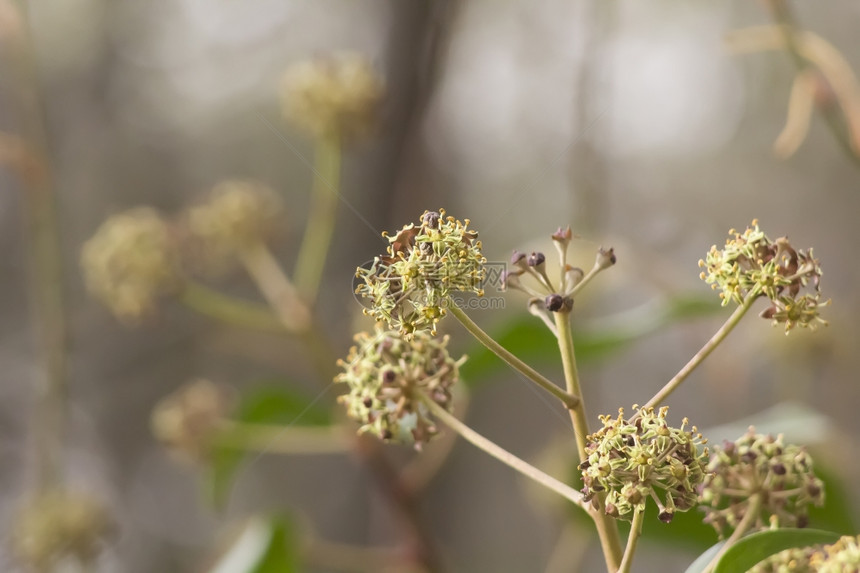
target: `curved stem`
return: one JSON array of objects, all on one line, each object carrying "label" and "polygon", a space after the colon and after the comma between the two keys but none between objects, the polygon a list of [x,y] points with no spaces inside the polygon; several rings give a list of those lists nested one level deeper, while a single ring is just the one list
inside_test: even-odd
[{"label": "curved stem", "polygon": [[762,501],[761,494],[757,493],[751,496],[748,500],[747,510],[744,516],[732,534],[726,541],[719,551],[710,562],[705,569],[703,573],[711,573],[719,561],[728,549],[744,535],[752,526],[758,517],[761,507]]},{"label": "curved stem", "polygon": [[[580,381],[577,367],[570,320],[570,311],[561,311],[554,314],[557,331],[558,343],[562,361],[568,393],[582,397]],[[615,571],[619,567],[622,556],[621,542],[617,526],[612,518],[602,511],[603,500],[599,497],[599,506],[596,511],[589,512],[593,519],[599,536],[608,571]],[[586,439],[589,433],[586,414],[583,402],[581,399],[569,412],[574,430],[579,460],[587,460]]]},{"label": "curved stem", "polygon": [[218,431],[213,440],[213,445],[217,447],[277,454],[321,454],[342,453],[350,450],[352,446],[352,438],[341,428],[335,426],[303,427],[288,427],[276,425],[250,424],[224,420],[219,426]]},{"label": "curved stem", "polygon": [[643,508],[635,508],[632,520],[631,528],[628,537],[627,543],[621,564],[617,573],[630,573],[633,559],[639,538],[641,537],[641,530],[645,512]]},{"label": "curved stem", "polygon": [[270,307],[239,299],[223,294],[194,281],[190,281],[185,284],[180,296],[180,301],[194,311],[223,323],[238,327],[273,332],[288,332],[280,320],[272,314]]},{"label": "curved stem", "polygon": [[446,425],[466,440],[493,457],[529,478],[562,496],[577,505],[585,509],[588,504],[584,503],[582,493],[529,464],[480,434],[451,414],[428,397],[422,393],[419,397],[433,414]]},{"label": "curved stem", "polygon": [[340,182],[341,162],[341,145],[336,137],[317,138],[315,149],[314,183],[311,198],[310,209],[293,276],[297,288],[306,301],[312,306],[317,296],[335,228]]},{"label": "curved stem", "polygon": [[758,297],[758,295],[748,295],[721,327],[672,379],[646,403],[644,407],[655,407],[665,400],[710,354],[726,337],[740,321]]},{"label": "curved stem", "polygon": [[578,395],[566,392],[503,347],[484,331],[460,308],[452,304],[448,309],[477,340],[517,371],[560,400],[569,410],[581,403]]},{"label": "curved stem", "polygon": [[568,295],[569,297],[574,298],[598,273],[604,269],[596,265],[573,287],[573,288]]}]

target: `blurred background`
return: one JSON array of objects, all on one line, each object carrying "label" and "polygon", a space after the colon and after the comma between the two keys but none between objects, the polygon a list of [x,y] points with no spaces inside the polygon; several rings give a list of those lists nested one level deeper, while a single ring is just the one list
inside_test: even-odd
[{"label": "blurred background", "polygon": [[[57,207],[67,341],[69,414],[65,430],[64,471],[68,483],[104,502],[117,525],[98,561],[98,572],[206,572],[246,517],[288,511],[324,540],[343,544],[393,547],[400,538],[398,522],[365,467],[352,455],[251,457],[238,473],[224,511],[212,509],[201,490],[201,469],[173,460],[150,434],[150,412],[159,400],[189,380],[202,377],[247,392],[271,382],[291,384],[331,407],[340,389],[316,378],[302,348],[288,340],[220,326],[168,302],[153,320],[129,329],[88,296],[77,264],[81,247],[107,216],[141,204],[175,214],[223,179],[250,178],[266,182],[286,200],[288,223],[272,249],[291,269],[307,215],[313,148],[307,137],[284,121],[279,106],[280,77],[290,64],[336,50],[365,54],[385,81],[386,95],[376,135],[345,150],[338,224],[321,292],[320,321],[344,357],[355,325],[368,328],[350,291],[355,267],[385,249],[380,231],[397,229],[430,208],[473,220],[490,262],[506,261],[513,249],[553,251],[548,235],[564,224],[581,236],[573,260],[588,269],[598,245],[614,246],[620,262],[578,299],[574,325],[582,342],[582,372],[591,418],[648,400],[714,332],[730,312],[705,303],[715,297],[698,276],[697,261],[733,227],[743,229],[755,216],[772,239],[787,234],[797,247],[813,247],[824,268],[823,292],[834,304],[823,312],[829,328],[784,332],[751,315],[669,401],[672,418],[687,416],[713,440],[742,434],[750,418],[781,402],[768,427],[808,441],[821,465],[845,488],[834,524],[851,532],[858,509],[858,368],[858,266],[840,260],[860,244],[860,161],[850,159],[820,116],[814,116],[807,137],[789,159],[776,158],[772,147],[783,127],[796,66],[784,51],[731,55],[723,39],[732,30],[772,23],[767,4],[735,1],[690,5],[670,0],[419,1],[155,0],[69,0],[62,2],[0,2],[0,131],[45,145]],[[602,567],[599,546],[561,505],[467,443],[459,442],[420,499],[420,515],[447,571],[596,571]],[[37,290],[28,262],[27,187],[13,170],[0,170],[0,364],[1,529],[9,541],[18,509],[34,481],[33,410],[44,369]],[[463,370],[472,390],[467,422],[516,454],[560,476],[571,470],[572,431],[565,413],[480,350],[458,323],[442,322],[455,350],[470,353],[478,365]],[[475,321],[519,350],[551,378],[562,373],[552,341],[515,292],[504,295],[505,308],[470,312]],[[825,37],[858,70],[860,7],[851,2],[794,5],[798,25]],[[636,569],[680,571],[717,537],[707,529],[681,542],[645,538]],[[247,298],[258,296],[250,280],[236,272],[217,286]],[[21,572],[6,542],[0,550],[0,570]],[[387,451],[398,467],[415,455],[407,447]],[[303,571],[334,570],[309,562]]]}]

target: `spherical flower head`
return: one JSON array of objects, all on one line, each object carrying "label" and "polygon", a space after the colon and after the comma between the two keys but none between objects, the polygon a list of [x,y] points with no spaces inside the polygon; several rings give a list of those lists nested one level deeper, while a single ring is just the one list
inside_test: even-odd
[{"label": "spherical flower head", "polygon": [[378,326],[373,334],[361,333],[356,336],[357,345],[352,347],[346,360],[338,362],[343,371],[334,380],[349,385],[349,393],[341,396],[338,401],[346,405],[348,415],[361,424],[360,432],[369,432],[386,441],[402,443],[414,443],[417,448],[437,434],[438,430],[422,400],[422,394],[450,412],[452,405],[451,387],[459,380],[459,368],[467,357],[454,360],[447,351],[448,337],[435,338],[420,330],[408,339],[396,331],[386,331]]},{"label": "spherical flower head", "polygon": [[175,247],[168,225],[154,209],[140,207],[112,216],[105,221],[93,236],[83,245],[80,262],[87,287],[91,294],[103,302],[119,319],[129,322],[135,322],[154,311],[159,297],[174,291],[181,285],[181,275]]},{"label": "spherical flower head", "polygon": [[282,107],[285,117],[301,129],[318,138],[336,138],[342,140],[351,140],[368,134],[374,127],[377,121],[377,112],[384,95],[383,83],[366,57],[356,53],[343,52],[293,64],[284,74],[281,91]]},{"label": "spherical flower head", "polygon": [[187,216],[187,228],[195,261],[206,269],[217,272],[225,269],[234,261],[237,253],[244,249],[264,241],[274,232],[282,218],[283,203],[278,195],[267,185],[255,181],[229,180],[218,184],[213,188],[207,201],[190,209]]},{"label": "spherical flower head", "polygon": [[830,302],[820,300],[820,278],[822,273],[818,261],[814,258],[812,250],[796,250],[785,237],[772,241],[760,229],[756,219],[742,234],[730,229],[730,236],[722,250],[712,246],[705,259],[698,262],[704,270],[699,276],[715,289],[721,289],[720,296],[725,306],[731,301],[741,305],[747,297],[765,296],[772,302],[771,306],[762,313],[761,317],[773,320],[774,324],[785,324],[786,333],[796,326],[815,328],[827,322],[819,317],[818,309]]},{"label": "spherical flower head", "polygon": [[703,481],[708,452],[702,437],[694,426],[687,429],[688,421],[684,419],[680,428],[671,427],[666,420],[668,407],[658,409],[633,407],[636,416],[626,419],[622,408],[616,418],[607,415],[600,416],[604,427],[587,437],[587,459],[580,464],[584,486],[583,492],[588,501],[597,494],[605,492],[605,512],[618,519],[631,520],[635,511],[645,509],[648,498],[653,499],[660,511],[658,518],[665,522],[670,522],[676,511],[687,511],[696,505],[697,488]]},{"label": "spherical flower head", "polygon": [[855,573],[860,570],[860,537],[843,536],[834,544],[825,546],[811,556],[810,561],[810,570],[819,573]]},{"label": "spherical flower head", "polygon": [[151,426],[154,436],[166,446],[172,454],[181,459],[195,463],[205,463],[211,458],[212,442],[231,412],[234,401],[232,394],[208,380],[200,379],[187,384],[160,401],[153,410],[151,418]]},{"label": "spherical flower head", "polygon": [[812,556],[821,549],[821,546],[809,546],[811,547],[793,548],[776,553],[749,569],[748,573],[816,573],[820,570],[813,567],[810,563]]},{"label": "spherical flower head", "polygon": [[74,558],[83,563],[90,563],[98,556],[104,539],[112,527],[112,521],[106,509],[96,500],[84,494],[63,489],[54,489],[39,494],[19,510],[12,532],[13,548],[18,558],[34,570],[39,571],[50,570],[68,558]]},{"label": "spherical flower head", "polygon": [[454,292],[471,292],[483,297],[482,285],[485,273],[485,261],[476,232],[468,229],[469,219],[462,222],[451,217],[445,217],[445,211],[441,208],[439,212],[426,211],[418,224],[410,224],[388,237],[390,243],[386,254],[375,258],[370,268],[357,268],[357,276],[362,280],[355,292],[368,300],[371,306],[365,312],[407,335],[421,331],[429,331],[435,335],[437,322],[445,315],[450,295]]},{"label": "spherical flower head", "polygon": [[812,459],[802,447],[784,444],[783,437],[757,434],[752,426],[746,434],[734,442],[728,442],[714,448],[700,496],[700,502],[706,514],[704,521],[712,524],[721,537],[737,526],[750,508],[750,499],[756,496],[761,502],[759,514],[755,518],[755,527],[760,529],[773,526],[804,527],[808,521],[807,509],[811,505],[821,506],[824,500],[823,482],[814,475]]}]

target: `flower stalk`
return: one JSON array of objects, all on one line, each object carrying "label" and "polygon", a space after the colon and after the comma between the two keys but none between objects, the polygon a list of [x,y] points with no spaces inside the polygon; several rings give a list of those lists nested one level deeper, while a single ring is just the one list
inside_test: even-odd
[{"label": "flower stalk", "polygon": [[581,402],[578,395],[562,389],[503,347],[484,331],[461,309],[455,305],[451,305],[449,311],[466,329],[472,335],[486,347],[518,372],[557,398],[569,409],[576,408]]},{"label": "flower stalk", "polygon": [[644,509],[638,508],[634,511],[627,543],[618,573],[630,573],[633,559],[641,534],[645,511]]}]

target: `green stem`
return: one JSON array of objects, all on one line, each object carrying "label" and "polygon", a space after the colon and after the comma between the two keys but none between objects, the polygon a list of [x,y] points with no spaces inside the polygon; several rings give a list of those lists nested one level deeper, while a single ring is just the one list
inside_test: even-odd
[{"label": "green stem", "polygon": [[466,440],[493,457],[529,478],[564,497],[573,503],[587,510],[588,504],[584,502],[582,493],[529,464],[480,434],[451,414],[423,393],[418,395],[433,415]]},{"label": "green stem", "polygon": [[595,265],[573,288],[568,295],[570,298],[574,298],[596,275],[604,269],[601,267]]},{"label": "green stem", "polygon": [[247,328],[269,332],[286,332],[283,322],[273,315],[269,307],[238,299],[218,292],[199,283],[190,281],[185,284],[180,296],[181,302],[196,312],[232,326]]},{"label": "green stem", "polygon": [[560,400],[569,409],[575,408],[581,402],[577,394],[566,392],[503,347],[484,331],[460,308],[452,304],[448,309],[475,338],[491,351],[517,371]]},{"label": "green stem", "polygon": [[264,244],[260,243],[248,247],[240,252],[241,260],[251,276],[285,328],[291,332],[304,333],[311,328],[311,317],[310,312],[298,295],[296,289],[284,273],[281,267]]},{"label": "green stem", "polygon": [[639,538],[641,537],[642,524],[644,520],[645,510],[637,507],[634,512],[626,546],[621,564],[617,573],[630,573],[632,565],[633,557],[635,553]]},{"label": "green stem", "polygon": [[[582,397],[580,381],[576,361],[570,318],[570,311],[562,311],[554,314],[559,348],[563,366],[568,393]],[[600,501],[597,511],[589,512],[595,523],[608,571],[617,571],[622,558],[622,549],[618,529],[613,519],[602,511],[603,500],[598,496]],[[581,399],[569,412],[574,430],[579,459],[583,461],[587,459],[586,440],[589,433],[584,403]]]},{"label": "green stem", "polygon": [[702,573],[711,573],[725,553],[737,541],[750,529],[758,518],[762,503],[762,497],[760,493],[756,493],[749,497],[746,511],[743,517],[732,534],[726,541],[719,551],[710,562]]},{"label": "green stem", "polygon": [[342,428],[330,426],[310,427],[287,427],[275,425],[249,424],[230,421],[223,421],[214,439],[214,445],[218,447],[268,453],[293,455],[298,454],[319,454],[342,453],[351,450],[352,442]]},{"label": "green stem", "polygon": [[737,325],[758,297],[758,295],[748,295],[721,327],[672,379],[646,403],[644,407],[655,407],[664,401],[715,349]]},{"label": "green stem", "polygon": [[341,172],[341,148],[339,139],[333,136],[317,138],[315,150],[315,175],[311,198],[310,210],[304,235],[300,246],[294,274],[294,278],[297,288],[308,304],[313,305],[318,293],[335,228]]}]

